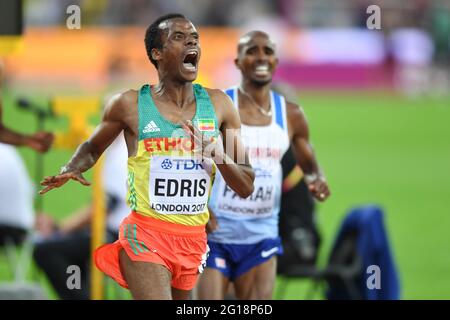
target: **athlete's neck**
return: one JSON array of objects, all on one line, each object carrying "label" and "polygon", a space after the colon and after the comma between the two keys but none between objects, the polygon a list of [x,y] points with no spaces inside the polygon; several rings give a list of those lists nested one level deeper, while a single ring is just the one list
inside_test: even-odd
[{"label": "athlete's neck", "polygon": [[190,104],[195,99],[193,91],[193,86],[192,82],[186,82],[182,83],[168,80],[161,80],[158,84],[154,86],[153,90],[155,95],[158,99],[166,101],[175,104],[177,107],[182,108]]},{"label": "athlete's neck", "polygon": [[240,85],[240,89],[242,90],[247,94],[251,96],[256,103],[260,106],[265,108],[266,109],[270,104],[270,95],[271,83],[269,82],[268,84],[262,85],[258,85],[253,83],[249,81],[243,80]]}]

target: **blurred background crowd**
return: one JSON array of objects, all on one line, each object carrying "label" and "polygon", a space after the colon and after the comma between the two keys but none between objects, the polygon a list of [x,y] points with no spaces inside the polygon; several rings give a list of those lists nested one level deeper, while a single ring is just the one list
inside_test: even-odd
[{"label": "blurred background crowd", "polygon": [[[300,87],[394,88],[413,97],[430,91],[434,95],[443,95],[449,88],[450,34],[450,3],[445,0],[383,1],[351,0],[280,0],[216,1],[198,0],[186,1],[138,0],[122,1],[118,0],[78,1],[39,0],[25,2],[25,19],[30,38],[29,46],[36,50],[30,51],[26,60],[31,66],[12,66],[16,79],[29,80],[46,69],[50,78],[57,79],[61,74],[58,70],[65,69],[71,80],[64,79],[64,83],[79,83],[100,88],[107,77],[115,79],[119,77],[123,85],[123,76],[140,81],[150,73],[141,45],[144,29],[151,21],[165,12],[184,12],[202,31],[202,45],[204,49],[200,79],[211,86],[225,87],[232,84],[237,74],[232,61],[235,52],[234,43],[242,32],[254,29],[262,29],[271,33],[278,45],[281,64],[276,79]],[[83,32],[68,34],[64,28],[68,15],[66,8],[74,3],[82,9],[81,24]],[[380,30],[370,30],[366,27],[370,15],[367,11],[369,5],[378,5],[380,9]],[[50,32],[41,29],[55,26],[61,28]],[[62,52],[56,47],[62,43],[67,49]],[[39,78],[39,83],[45,82],[47,77]]]}]

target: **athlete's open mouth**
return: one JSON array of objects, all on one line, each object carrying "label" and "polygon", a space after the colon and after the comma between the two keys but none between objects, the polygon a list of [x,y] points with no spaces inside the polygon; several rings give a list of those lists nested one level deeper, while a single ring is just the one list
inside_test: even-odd
[{"label": "athlete's open mouth", "polygon": [[198,51],[194,50],[189,50],[186,55],[183,61],[183,67],[187,69],[189,71],[196,71],[198,62]]}]

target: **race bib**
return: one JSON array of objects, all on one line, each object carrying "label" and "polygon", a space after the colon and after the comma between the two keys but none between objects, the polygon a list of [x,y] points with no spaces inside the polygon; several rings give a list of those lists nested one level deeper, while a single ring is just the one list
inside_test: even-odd
[{"label": "race bib", "polygon": [[219,193],[217,200],[217,209],[224,214],[244,216],[255,218],[265,218],[270,217],[273,213],[276,199],[279,195],[279,191],[280,185],[279,176],[277,171],[255,168],[254,192],[249,197],[244,199],[240,197],[227,185],[223,179],[220,180]]},{"label": "race bib", "polygon": [[204,213],[207,209],[209,190],[211,183],[211,179],[201,160],[193,157],[182,157],[152,156],[150,163],[149,196],[151,209],[161,214],[199,214]]}]

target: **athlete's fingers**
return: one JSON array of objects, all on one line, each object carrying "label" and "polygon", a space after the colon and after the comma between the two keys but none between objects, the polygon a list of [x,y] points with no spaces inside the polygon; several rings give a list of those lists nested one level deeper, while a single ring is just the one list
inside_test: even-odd
[{"label": "athlete's fingers", "polygon": [[195,127],[192,122],[191,120],[185,120],[184,122],[187,127],[193,132],[195,133]]},{"label": "athlete's fingers", "polygon": [[191,129],[187,124],[183,122],[182,125],[182,127],[186,134],[188,134],[190,136],[194,135],[193,134],[192,130]]},{"label": "athlete's fingers", "polygon": [[315,192],[318,193],[320,193],[324,191],[322,184],[321,185],[320,181],[316,180],[314,183]]},{"label": "athlete's fingers", "polygon": [[199,143],[198,138],[199,137],[196,137],[194,133],[193,128],[188,126],[187,124],[183,123],[182,127],[185,132],[190,138],[194,140],[195,143]]},{"label": "athlete's fingers", "polygon": [[325,197],[329,196],[329,191],[327,186],[326,185],[322,185],[324,186],[321,186],[319,193],[325,195]]},{"label": "athlete's fingers", "polygon": [[61,182],[62,181],[55,176],[50,176],[52,177],[47,177],[40,183],[42,186],[53,185],[57,184]]},{"label": "athlete's fingers", "polygon": [[[55,187],[59,187],[63,185],[70,179],[78,180],[79,179],[77,175],[76,174],[72,172],[67,172],[69,173],[66,173],[54,176],[46,177],[41,183],[42,186],[50,186],[54,188]],[[81,183],[85,185],[90,185],[90,183],[86,181],[83,177],[80,178],[84,181],[78,181]]]},{"label": "athlete's fingers", "polygon": [[198,127],[193,124],[189,119],[188,122],[192,128],[195,135],[201,138],[202,137],[202,133],[201,132],[198,128]]},{"label": "athlete's fingers", "polygon": [[55,188],[54,186],[47,186],[47,187],[39,191],[39,194],[42,195]]},{"label": "athlete's fingers", "polygon": [[320,193],[320,197],[324,200],[325,200],[330,196],[330,192],[328,188],[326,189],[325,190],[325,191]]},{"label": "athlete's fingers", "polygon": [[89,186],[91,185],[91,183],[85,179],[80,175],[74,175],[72,178],[77,181],[81,183],[82,185]]},{"label": "athlete's fingers", "polygon": [[194,146],[192,151],[195,153],[200,153],[202,154],[205,149],[206,149],[208,145],[214,142],[214,136],[209,139],[204,139],[204,137],[202,133],[197,127],[193,125],[192,121],[188,120],[182,122],[182,125],[183,129],[189,136],[193,141]]},{"label": "athlete's fingers", "polygon": [[54,175],[56,176],[51,176],[44,178],[45,183],[46,182],[50,182],[55,183],[60,181],[69,179],[71,175],[71,173],[63,173],[65,174]]},{"label": "athlete's fingers", "polygon": [[199,135],[196,133],[200,131],[195,131],[195,130],[190,121],[187,121],[182,124],[184,130],[189,136],[192,140],[192,142],[194,146],[192,150],[195,153],[201,153],[205,146],[203,140],[202,142],[201,134]]},{"label": "athlete's fingers", "polygon": [[326,199],[327,195],[325,192],[318,191],[315,193],[315,197],[319,200],[322,201]]},{"label": "athlete's fingers", "polygon": [[194,133],[192,129],[187,125],[183,124],[183,129],[186,133],[191,138],[192,142],[194,145],[193,151],[197,150],[199,145],[201,145],[201,141]]},{"label": "athlete's fingers", "polygon": [[182,124],[185,129],[185,131],[188,131],[190,135],[195,135],[195,129],[191,121],[187,120],[184,120]]},{"label": "athlete's fingers", "polygon": [[49,177],[45,177],[44,180],[41,181],[40,184],[41,185],[43,186],[51,182],[52,181],[52,177],[50,175]]},{"label": "athlete's fingers", "polygon": [[53,182],[57,180],[61,175],[56,175],[52,176],[49,176],[45,177],[43,181],[49,182]]},{"label": "athlete's fingers", "polygon": [[310,183],[308,186],[308,188],[311,193],[315,193],[316,191],[316,187],[314,183]]},{"label": "athlete's fingers", "polygon": [[329,195],[327,185],[322,181],[320,180],[316,180],[314,181],[308,185],[309,190],[314,197],[318,200],[320,201],[324,201],[328,196]]},{"label": "athlete's fingers", "polygon": [[191,133],[192,136],[198,140],[198,142],[201,142],[202,140],[202,134],[200,130],[195,126],[193,125],[192,121],[188,120],[187,120],[183,122],[186,127],[188,128]]},{"label": "athlete's fingers", "polygon": [[322,187],[315,192],[315,196],[319,201],[323,201],[327,199],[329,195],[329,191],[325,188]]},{"label": "athlete's fingers", "polygon": [[318,187],[318,192],[321,198],[325,198],[324,199],[329,196],[329,190],[328,186],[326,182],[322,180],[319,180]]},{"label": "athlete's fingers", "polygon": [[41,183],[41,186],[46,187],[57,187],[57,184],[53,183]]},{"label": "athlete's fingers", "polygon": [[314,199],[315,197],[318,201],[322,201],[321,202],[325,200],[325,194],[321,193],[320,193],[316,191],[316,192],[313,193]]}]

